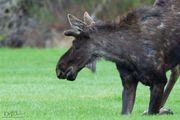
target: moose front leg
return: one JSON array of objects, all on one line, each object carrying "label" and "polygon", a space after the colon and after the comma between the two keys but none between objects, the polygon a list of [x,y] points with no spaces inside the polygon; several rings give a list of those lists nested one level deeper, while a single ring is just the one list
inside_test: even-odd
[{"label": "moose front leg", "polygon": [[123,78],[122,82],[123,80],[123,86],[122,101],[122,114],[128,114],[132,112],[135,100],[136,93],[137,83],[138,82],[129,82],[128,80],[124,80]]},{"label": "moose front leg", "polygon": [[[164,90],[163,96],[162,99],[161,106],[159,112],[159,114],[163,115],[164,114],[173,114],[172,110],[170,109],[163,108],[171,92],[171,91],[173,88],[180,75],[180,65],[177,66],[171,70],[171,75],[169,80]],[[144,115],[148,114],[148,111],[144,111],[143,114]]]},{"label": "moose front leg", "polygon": [[167,82],[166,74],[165,73],[163,74],[156,74],[159,72],[155,72],[157,73],[153,75],[151,74],[153,77],[152,79],[151,77],[152,85],[150,87],[150,101],[148,110],[148,114],[158,114],[160,109],[163,96],[164,90],[164,88]]},{"label": "moose front leg", "polygon": [[118,71],[119,71],[122,82],[123,87],[122,98],[122,110],[121,114],[127,114],[131,113],[134,105],[136,93],[136,89],[137,87],[138,81],[134,78],[133,73],[132,71],[127,69],[123,66],[117,64],[116,66],[117,66]]},{"label": "moose front leg", "polygon": [[172,114],[174,113],[170,110],[172,109],[169,109],[163,108],[172,90],[176,82],[177,81],[180,74],[180,65],[177,66],[171,70],[171,75],[169,80],[165,88],[162,100],[160,109],[160,113],[158,114]]},{"label": "moose front leg", "polygon": [[150,97],[150,101],[149,105],[148,114],[158,114],[159,112],[159,111],[161,104],[163,94],[164,88],[165,85],[163,84],[154,84],[150,89],[150,93],[151,93]]}]

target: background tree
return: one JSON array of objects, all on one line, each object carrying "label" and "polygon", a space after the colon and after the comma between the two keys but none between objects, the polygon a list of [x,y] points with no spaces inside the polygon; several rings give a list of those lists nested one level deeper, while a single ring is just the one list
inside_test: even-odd
[{"label": "background tree", "polygon": [[[69,26],[67,22],[66,14],[70,13],[82,19],[82,14],[83,16],[84,11],[88,11],[95,19],[105,21],[115,21],[118,17],[125,13],[130,9],[137,7],[142,4],[152,4],[155,0],[0,0],[0,46],[19,47],[27,46],[30,47],[52,47],[58,43],[63,45],[67,43],[60,43],[65,39],[61,34],[63,30],[68,28]],[[53,43],[55,39],[56,43]]]}]

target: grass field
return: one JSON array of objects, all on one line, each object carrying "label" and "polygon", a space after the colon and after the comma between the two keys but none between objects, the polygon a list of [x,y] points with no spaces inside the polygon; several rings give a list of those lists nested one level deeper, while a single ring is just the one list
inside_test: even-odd
[{"label": "grass field", "polygon": [[72,82],[60,80],[57,79],[55,73],[55,68],[57,61],[62,54],[66,50],[58,49],[0,49],[0,120],[7,120],[11,119],[16,120],[141,120],[139,119],[148,120],[157,120],[161,119],[166,120],[179,120],[180,116],[180,81],[178,81],[166,105],[167,108],[172,108],[175,114],[168,116],[141,116],[141,113],[148,107],[149,97],[149,88],[139,84],[137,92],[136,101],[134,109],[132,115],[124,116],[120,115],[121,107],[121,96],[122,88],[121,81],[117,72],[114,64],[107,62],[103,61],[98,63],[97,68],[97,74],[93,75],[89,70],[85,69],[81,71],[76,80],[77,81]]}]

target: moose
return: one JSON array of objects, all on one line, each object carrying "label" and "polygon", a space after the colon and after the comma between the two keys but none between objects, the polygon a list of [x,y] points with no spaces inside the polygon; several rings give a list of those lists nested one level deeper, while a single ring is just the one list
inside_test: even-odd
[{"label": "moose", "polygon": [[[165,109],[162,109],[175,83],[179,76],[180,72],[180,22],[180,0],[157,0],[152,7],[141,7],[128,12],[126,16],[122,17],[118,23],[99,22],[95,22],[86,11],[84,14],[84,21],[81,20],[70,14],[68,14],[68,18],[70,25],[72,29],[70,29],[64,32],[64,36],[71,36],[75,38],[70,48],[60,59],[57,64],[56,69],[56,74],[59,79],[66,79],[70,81],[74,81],[79,72],[85,67],[89,65],[94,66],[95,61],[101,58],[108,60],[116,64],[117,70],[119,71],[122,82],[123,87],[122,100],[122,114],[129,114],[132,112],[135,100],[136,93],[136,89],[139,82],[145,85],[150,87],[150,100],[148,110],[144,113],[148,115],[165,113],[170,112]],[[167,80],[166,73],[169,69],[172,71],[170,79],[167,85]]]}]

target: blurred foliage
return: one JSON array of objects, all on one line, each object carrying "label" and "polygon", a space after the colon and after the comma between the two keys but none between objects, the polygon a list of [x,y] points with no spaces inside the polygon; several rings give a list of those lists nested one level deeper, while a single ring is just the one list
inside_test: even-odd
[{"label": "blurred foliage", "polygon": [[[144,5],[148,5],[153,4],[154,0],[26,0],[22,0],[22,6],[28,11],[29,15],[30,15],[39,20],[45,22],[51,22],[59,20],[60,19],[56,17],[63,17],[61,16],[68,14],[66,13],[71,13],[75,15],[81,17],[84,11],[88,11],[89,13],[93,13],[96,9],[98,5],[100,5],[105,1],[106,1],[106,4],[103,6],[102,7],[103,10],[97,14],[97,16],[99,19],[108,20],[113,20],[115,17],[124,13],[130,9],[137,7],[143,4]],[[55,16],[52,12],[54,12],[51,7],[59,7],[59,16]],[[56,3],[61,4],[56,6],[51,6],[52,3]]]},{"label": "blurred foliage", "polygon": [[99,6],[101,6],[101,10],[100,10],[94,15],[99,19],[107,21],[111,21],[115,19],[118,16],[123,14],[130,9],[137,7],[141,5],[146,5],[153,4],[154,0],[0,0],[0,2],[3,1],[11,1],[9,6],[12,6],[10,10],[14,13],[9,12],[9,14],[18,13],[18,11],[23,10],[26,14],[27,15],[37,20],[39,23],[44,24],[50,24],[54,22],[58,22],[66,25],[67,20],[66,18],[66,14],[70,13],[76,16],[81,17],[84,12],[87,11],[91,14],[95,13]]},{"label": "blurred foliage", "polygon": [[0,41],[3,40],[4,40],[5,36],[4,37],[1,33],[0,36]]},{"label": "blurred foliage", "polygon": [[19,7],[20,5],[22,9],[23,8],[27,13],[27,14],[33,18],[34,18],[40,21],[49,22],[53,22],[54,18],[49,9],[46,5],[46,4],[48,0],[21,0],[20,4],[19,2]]},{"label": "blurred foliage", "polygon": [[0,0],[0,47],[7,45],[13,45],[20,42],[24,45],[29,46],[46,46],[48,40],[52,40],[50,43],[53,44],[53,40],[49,38],[55,35],[54,31],[60,33],[69,27],[69,24],[66,15],[69,13],[74,15],[83,20],[83,13],[87,10],[90,14],[95,20],[110,21],[117,21],[121,15],[125,14],[128,10],[139,7],[141,5],[151,5],[156,0]]}]

